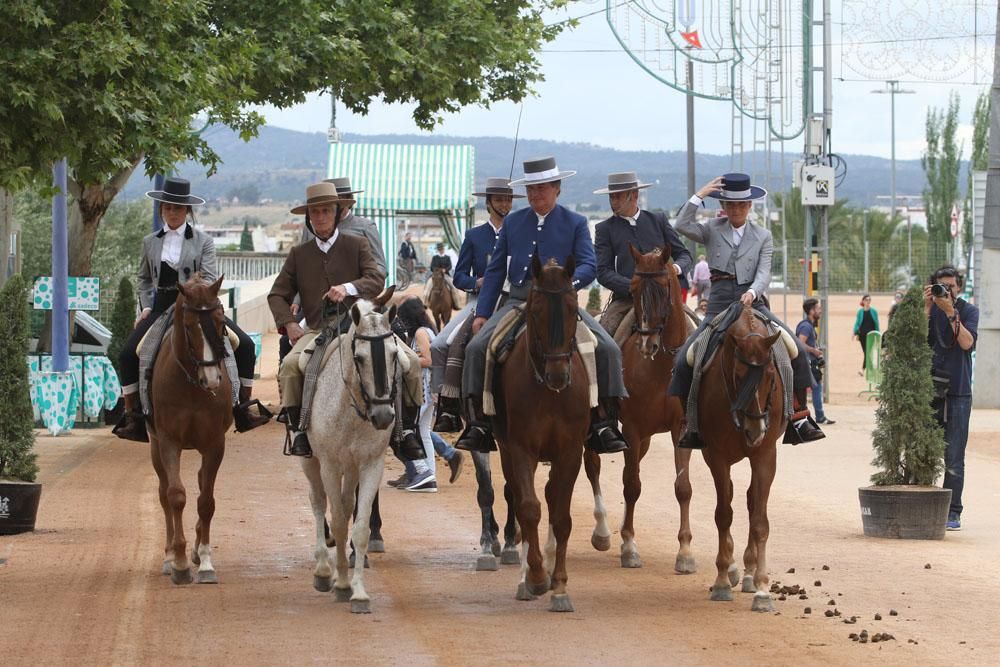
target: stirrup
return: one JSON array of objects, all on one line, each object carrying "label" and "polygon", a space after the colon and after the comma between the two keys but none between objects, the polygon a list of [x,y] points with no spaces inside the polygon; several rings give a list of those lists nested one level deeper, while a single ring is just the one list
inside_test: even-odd
[{"label": "stirrup", "polygon": [[455,414],[447,412],[440,412],[436,418],[432,430],[439,433],[448,433],[461,432],[463,428],[462,418]]},{"label": "stirrup", "polygon": [[586,447],[598,454],[610,454],[622,452],[628,449],[628,445],[623,436],[616,430],[614,422],[610,421],[598,422],[593,424],[586,442]]},{"label": "stirrup", "polygon": [[112,430],[113,434],[122,439],[146,443],[150,442],[145,421],[145,415],[140,411],[129,411],[124,413],[121,419]]},{"label": "stirrup", "polygon": [[[292,440],[292,431],[286,429],[286,436],[283,451],[284,456],[296,456],[306,458],[312,458],[312,450],[305,433],[300,433],[300,436],[295,438],[295,441]],[[302,442],[300,443],[300,437]]]},{"label": "stirrup", "polygon": [[483,423],[470,421],[468,425],[454,445],[456,449],[474,452],[487,453],[498,450],[493,436],[491,428],[487,425]]},{"label": "stirrup", "polygon": [[[257,399],[251,399],[234,406],[233,410],[235,426],[236,431],[242,433],[267,424],[274,415]],[[258,414],[253,416],[250,412],[250,408],[256,405],[258,409]]]}]

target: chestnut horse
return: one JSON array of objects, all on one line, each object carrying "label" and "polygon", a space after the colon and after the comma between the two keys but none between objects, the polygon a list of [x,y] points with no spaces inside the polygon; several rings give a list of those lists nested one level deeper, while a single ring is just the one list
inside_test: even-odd
[{"label": "chestnut horse", "polygon": [[[624,381],[629,397],[622,401],[620,417],[629,447],[624,453],[623,485],[626,508],[621,530],[621,567],[633,568],[642,567],[634,536],[634,509],[641,492],[640,463],[647,452],[653,434],[669,432],[673,438],[675,471],[674,490],[680,508],[679,549],[675,561],[675,571],[684,574],[693,573],[697,567],[690,548],[691,536],[689,512],[692,490],[689,473],[691,450],[675,447],[681,435],[683,408],[678,398],[667,394],[676,353],[686,340],[693,327],[685,314],[680,284],[672,263],[670,245],[641,255],[630,243],[630,251],[636,263],[630,287],[633,300],[636,326],[622,346]],[[599,479],[601,463],[598,455],[587,449],[584,464],[594,492],[596,525],[591,542],[601,552],[610,548],[610,531]]]},{"label": "chestnut horse", "polygon": [[223,339],[225,332],[224,308],[217,296],[224,277],[209,285],[196,273],[187,283],[178,285],[179,294],[175,306],[171,330],[164,338],[153,367],[151,385],[152,419],[148,422],[152,462],[159,480],[159,499],[165,516],[166,540],[163,573],[170,574],[174,584],[191,584],[192,577],[187,556],[183,522],[186,493],[180,474],[181,450],[194,449],[201,453],[202,461],[198,476],[199,493],[197,507],[196,541],[190,559],[197,567],[197,583],[218,583],[211,559],[210,527],[215,508],[214,483],[225,452],[225,433],[233,423],[231,383],[224,362],[226,354]]},{"label": "chestnut horse", "polygon": [[[576,261],[570,255],[564,269],[551,258],[543,269],[536,254],[532,260],[532,285],[524,308],[526,329],[516,341],[507,361],[500,370],[497,386],[497,414],[494,421],[505,479],[511,488],[516,516],[522,535],[522,570],[516,598],[527,601],[552,589],[551,611],[574,611],[567,592],[566,551],[572,525],[570,507],[573,489],[582,462],[583,448],[590,420],[589,385],[584,363],[576,348],[575,336],[578,319],[577,295],[571,283]],[[548,511],[549,533],[543,562],[538,530],[542,510],[533,485],[539,461],[551,462],[545,495]]]},{"label": "chestnut horse", "polygon": [[429,278],[430,284],[427,300],[427,306],[433,315],[436,329],[440,331],[443,325],[447,325],[450,321],[455,305],[452,288],[447,282],[444,268],[437,267]]},{"label": "chestnut horse", "polygon": [[747,493],[750,528],[748,542],[744,555],[743,592],[754,592],[753,611],[772,611],[773,607],[768,586],[766,547],[769,531],[767,503],[776,468],[776,442],[785,432],[787,421],[784,408],[784,386],[777,368],[772,347],[780,338],[780,331],[769,335],[764,323],[754,316],[751,308],[737,303],[730,308],[741,308],[742,312],[725,333],[724,340],[703,372],[698,399],[699,433],[705,445],[702,454],[712,473],[717,495],[715,518],[719,534],[719,547],[716,560],[717,577],[711,591],[711,600],[732,601],[732,587],[740,580],[733,556],[734,546],[731,534],[733,489],[730,467],[746,457],[751,465],[751,480]]}]

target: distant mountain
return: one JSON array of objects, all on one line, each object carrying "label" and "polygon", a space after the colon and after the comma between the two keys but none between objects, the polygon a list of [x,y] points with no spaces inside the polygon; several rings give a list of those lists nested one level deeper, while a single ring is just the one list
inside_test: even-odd
[{"label": "distant mountain", "polygon": [[[206,180],[203,167],[190,163],[182,165],[178,173],[191,180],[194,191],[211,199],[229,196],[240,188],[251,186],[261,197],[281,201],[292,201],[301,197],[306,184],[325,178],[328,145],[325,133],[307,133],[267,126],[249,143],[241,141],[237,134],[224,127],[211,128],[207,139],[224,161],[215,175]],[[585,143],[572,143],[537,140],[521,140],[518,144],[514,175],[519,176],[521,169],[520,161],[533,156],[554,155],[562,169],[577,170],[577,176],[564,181],[561,202],[568,204],[603,204],[606,199],[592,194],[593,190],[604,186],[607,172],[636,170],[642,180],[658,184],[647,191],[649,207],[676,208],[686,199],[686,157],[684,151],[621,151]],[[345,134],[343,141],[408,144],[472,144],[476,151],[476,184],[482,183],[487,176],[510,174],[513,141],[509,138],[400,135],[367,135]],[[862,155],[844,155],[848,172],[836,191],[838,199],[847,198],[855,205],[874,205],[878,195],[888,195],[890,188],[890,160]],[[698,154],[696,164],[699,186],[713,175],[733,170],[763,173],[764,155],[747,153],[743,159],[743,169],[733,165],[729,156]],[[897,160],[897,194],[919,195],[926,184],[919,160]],[[149,188],[149,181],[141,174],[136,174],[126,188],[126,197],[136,197]],[[799,155],[786,151],[784,181],[790,184],[791,164]],[[772,157],[775,187],[779,189],[778,167],[780,156],[775,153]],[[964,167],[960,183],[965,187]]]}]

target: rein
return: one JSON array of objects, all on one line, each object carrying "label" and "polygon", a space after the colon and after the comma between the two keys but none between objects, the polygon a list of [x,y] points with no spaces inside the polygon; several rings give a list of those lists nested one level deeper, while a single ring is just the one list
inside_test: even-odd
[{"label": "rein", "polygon": [[[644,316],[648,312],[652,312],[656,319],[660,320],[660,324],[652,328],[642,328],[642,318],[637,317],[632,330],[642,336],[662,335],[672,307],[671,291],[668,286],[663,289],[666,293],[665,303],[661,294],[652,288],[657,287],[663,287],[656,279],[669,274],[666,268],[656,271],[635,271],[633,275],[639,277],[641,281],[640,302]],[[683,344],[665,350],[669,354],[674,356]],[[649,317],[644,318],[649,322]]]},{"label": "rein", "polygon": [[[556,290],[549,290],[538,287],[533,284],[530,291],[546,295],[551,316],[549,323],[549,346],[554,347],[562,345],[564,341],[563,321],[563,313],[561,307],[561,297],[575,292],[572,287],[568,287]],[[528,358],[535,381],[540,385],[544,385],[553,391],[560,391],[549,386],[539,370],[531,349],[531,340],[535,341],[540,348],[543,365],[551,361],[569,360],[577,349],[575,332],[570,341],[570,349],[566,352],[555,353],[546,351],[545,347],[536,333],[529,342]],[[532,325],[532,330],[540,329],[539,325],[530,308],[525,307],[526,316]],[[572,385],[572,365],[570,365],[569,380],[567,388]]]},{"label": "rein", "polygon": [[[727,374],[723,376],[723,384],[727,398],[730,403],[730,415],[737,430],[743,431],[741,417],[752,419],[763,419],[765,430],[769,427],[769,414],[768,407],[776,387],[776,382],[772,376],[769,389],[766,393],[767,399],[762,409],[760,405],[760,397],[758,389],[766,368],[773,363],[773,354],[769,351],[768,360],[760,364],[749,360],[741,352],[734,344],[732,355],[732,389],[730,385],[730,378]],[[742,364],[749,369],[737,388],[738,379],[736,375],[736,361]],[[746,335],[743,340],[753,337],[764,337],[762,333],[752,332]],[[748,411],[747,407],[752,398],[756,412]]]},{"label": "rein", "polygon": [[[370,422],[369,412],[372,406],[395,404],[397,385],[395,379],[398,367],[398,356],[394,355],[392,373],[390,378],[385,358],[385,341],[394,335],[391,330],[387,333],[371,336],[358,333],[355,326],[355,331],[351,339],[351,354],[355,371],[359,381],[363,410],[359,405],[353,389],[347,381],[343,356],[345,345],[339,343],[340,367],[341,377],[350,399],[351,405],[358,417],[365,421]],[[356,353],[356,344],[358,339],[370,344],[376,395],[384,396],[388,390],[389,396],[373,398],[368,394]],[[341,305],[338,302],[336,311],[339,323],[342,314]]]},{"label": "rein", "polygon": [[[224,309],[222,304],[217,298],[215,304],[208,306],[196,306],[190,305],[186,302],[181,305],[182,310],[196,313],[202,333],[215,356],[211,359],[201,359],[191,343],[191,338],[182,318],[179,323],[184,335],[184,344],[188,357],[186,362],[194,366],[197,374],[197,368],[215,366],[220,367],[227,355],[222,337],[215,327],[211,315],[214,311]],[[204,388],[191,374],[181,360],[179,355],[175,353],[174,359],[188,383],[203,389],[214,397],[216,392]]]}]

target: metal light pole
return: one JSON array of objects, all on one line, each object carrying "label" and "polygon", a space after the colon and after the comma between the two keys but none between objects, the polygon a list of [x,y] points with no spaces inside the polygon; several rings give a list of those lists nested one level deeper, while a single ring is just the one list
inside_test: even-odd
[{"label": "metal light pole", "polygon": [[[896,173],[895,110],[895,96],[899,94],[916,94],[915,90],[904,90],[900,88],[898,80],[888,80],[886,89],[877,89],[870,92],[874,94],[889,94],[891,101],[891,187],[889,220],[891,225],[894,221],[896,212]],[[910,223],[908,215],[907,229],[908,235],[908,261],[907,265],[908,279],[912,279],[913,274],[912,255],[912,239]]]}]

